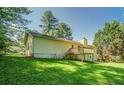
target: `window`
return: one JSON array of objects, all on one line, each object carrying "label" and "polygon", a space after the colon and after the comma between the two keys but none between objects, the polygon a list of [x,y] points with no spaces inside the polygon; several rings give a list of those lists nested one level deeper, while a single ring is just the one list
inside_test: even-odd
[{"label": "window", "polygon": [[78,50],[79,49],[82,47],[78,46]]},{"label": "window", "polygon": [[91,54],[90,56],[90,60],[92,58]]},{"label": "window", "polygon": [[72,48],[74,48],[74,45],[72,45]]}]

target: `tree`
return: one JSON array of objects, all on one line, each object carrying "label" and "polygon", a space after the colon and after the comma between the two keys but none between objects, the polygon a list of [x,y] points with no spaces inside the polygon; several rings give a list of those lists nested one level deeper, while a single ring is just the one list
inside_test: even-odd
[{"label": "tree", "polygon": [[1,7],[0,10],[0,49],[1,51],[5,51],[5,48],[7,48],[7,45],[11,44],[10,41],[15,40],[18,36],[19,35],[23,32],[21,31],[25,31],[23,30],[26,29],[26,25],[30,22],[28,20],[24,19],[24,15],[27,15],[31,13],[31,10],[28,8],[16,8],[12,7],[14,8],[11,7],[7,8]]},{"label": "tree", "polygon": [[39,26],[42,28],[42,33],[49,36],[53,36],[54,37],[67,39],[72,40],[73,39],[72,34],[71,27],[67,24],[63,22],[61,22],[59,23],[58,19],[55,17],[51,11],[46,11],[43,15],[41,19],[42,25]]},{"label": "tree", "polygon": [[64,38],[65,39],[72,40],[73,39],[72,34],[72,33],[71,29],[69,25],[63,22],[62,22],[60,23],[59,23],[57,28],[57,32],[56,36],[59,38]]},{"label": "tree", "polygon": [[0,30],[0,54],[3,54],[4,50],[5,51],[7,44],[6,45],[7,39],[4,34],[2,30]]},{"label": "tree", "polygon": [[42,25],[39,26],[42,27],[42,33],[50,36],[54,36],[54,32],[58,23],[58,21],[56,17],[55,17],[51,11],[45,11],[45,13],[43,15],[41,20],[42,24]]},{"label": "tree", "polygon": [[98,56],[98,60],[103,60],[103,52],[102,41],[101,43],[103,36],[102,37],[102,32],[103,31],[99,30],[98,31],[95,35],[94,42],[95,48],[96,46],[97,51],[96,51]]},{"label": "tree", "polygon": [[124,55],[123,53],[124,49],[123,51],[124,43],[124,31],[123,27],[124,29],[124,24],[118,22],[114,20],[115,21],[113,21],[110,23],[105,23],[105,26],[95,34],[94,42],[94,46],[95,45],[98,52],[96,53],[101,56],[99,58],[103,60],[106,60],[106,57],[110,59],[108,60],[117,60],[117,57],[119,57],[119,59],[124,60]]}]

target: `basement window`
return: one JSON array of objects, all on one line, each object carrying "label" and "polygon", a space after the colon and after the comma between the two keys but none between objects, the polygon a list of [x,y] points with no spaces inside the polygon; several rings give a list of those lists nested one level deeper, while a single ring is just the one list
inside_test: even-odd
[{"label": "basement window", "polygon": [[90,60],[92,58],[90,54]]},{"label": "basement window", "polygon": [[72,48],[74,48],[74,45],[72,45]]}]

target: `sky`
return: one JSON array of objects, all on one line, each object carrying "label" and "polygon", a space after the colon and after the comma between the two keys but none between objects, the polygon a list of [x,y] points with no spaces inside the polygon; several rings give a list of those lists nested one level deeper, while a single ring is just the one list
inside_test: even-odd
[{"label": "sky", "polygon": [[34,30],[41,31],[41,28],[39,26],[41,23],[40,18],[41,20],[41,16],[45,11],[50,10],[52,11],[54,16],[58,19],[59,19],[59,22],[64,22],[71,26],[72,31],[74,40],[77,41],[81,41],[84,37],[88,39],[89,44],[92,44],[93,42],[94,36],[98,29],[102,29],[106,21],[107,22],[111,22],[112,20],[116,20],[122,23],[124,23],[124,8],[118,7],[114,8],[110,7],[112,8],[103,7],[105,8],[96,7],[92,8],[94,7],[87,8],[89,7],[77,7],[69,8],[56,7],[52,8],[48,7],[42,8],[44,7],[36,7],[34,8],[30,8],[34,11],[32,13],[26,16],[26,18],[32,21],[31,24],[28,25],[29,28]]}]

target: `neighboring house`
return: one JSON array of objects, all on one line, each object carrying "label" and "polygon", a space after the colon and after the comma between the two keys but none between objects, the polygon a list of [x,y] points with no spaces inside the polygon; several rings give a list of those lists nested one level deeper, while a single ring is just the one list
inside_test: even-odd
[{"label": "neighboring house", "polygon": [[93,61],[94,59],[94,50],[92,46],[90,44],[89,46],[86,38],[84,38],[81,42],[71,41],[73,40],[68,40],[60,38],[57,38],[49,36],[34,32],[25,32],[24,43],[26,47],[26,56],[28,56],[38,58],[53,58],[64,59],[62,58],[69,59],[73,59],[89,61]]}]

